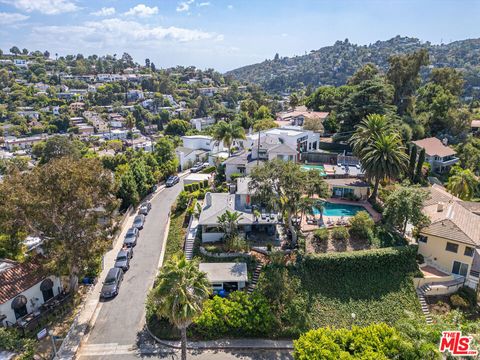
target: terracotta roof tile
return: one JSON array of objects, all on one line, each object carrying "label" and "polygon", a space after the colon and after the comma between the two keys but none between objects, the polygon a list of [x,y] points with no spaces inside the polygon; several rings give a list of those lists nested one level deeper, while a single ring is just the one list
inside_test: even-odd
[{"label": "terracotta roof tile", "polygon": [[5,262],[10,266],[6,266],[0,273],[0,304],[2,304],[13,298],[24,291],[38,283],[46,277],[45,272],[41,270],[40,264],[36,262],[31,262],[19,263],[7,260],[0,260],[0,262]]}]

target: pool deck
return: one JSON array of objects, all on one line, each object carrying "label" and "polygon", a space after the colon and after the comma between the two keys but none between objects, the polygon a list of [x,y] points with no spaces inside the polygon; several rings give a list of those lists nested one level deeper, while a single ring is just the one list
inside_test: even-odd
[{"label": "pool deck", "polygon": [[[315,230],[324,225],[327,227],[342,226],[348,226],[348,220],[351,216],[329,216],[323,215],[323,220],[324,221],[320,220],[320,215],[314,215],[316,222],[315,224],[308,224],[305,215],[302,220],[301,227],[302,231],[306,232],[310,232]],[[327,198],[326,201],[337,204],[344,204],[349,205],[360,206],[364,207],[366,211],[370,214],[375,223],[379,222],[382,219],[381,214],[374,210],[370,203],[367,201],[351,201],[342,199],[334,198]]]}]

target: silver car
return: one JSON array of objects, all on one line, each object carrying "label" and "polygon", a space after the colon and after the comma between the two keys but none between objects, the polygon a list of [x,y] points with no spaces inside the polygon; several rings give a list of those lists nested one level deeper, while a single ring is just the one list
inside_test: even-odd
[{"label": "silver car", "polygon": [[109,298],[114,297],[118,294],[120,285],[123,279],[123,270],[120,268],[111,268],[108,273],[102,287],[100,295],[101,298]]},{"label": "silver car", "polygon": [[132,227],[127,232],[124,239],[123,245],[126,247],[131,248],[135,246],[136,246],[138,237],[139,236],[139,232],[138,228]]},{"label": "silver car", "polygon": [[132,257],[133,252],[132,248],[126,248],[121,250],[120,250],[117,255],[114,266],[116,268],[120,268],[124,271],[128,270],[130,265],[130,261]]}]

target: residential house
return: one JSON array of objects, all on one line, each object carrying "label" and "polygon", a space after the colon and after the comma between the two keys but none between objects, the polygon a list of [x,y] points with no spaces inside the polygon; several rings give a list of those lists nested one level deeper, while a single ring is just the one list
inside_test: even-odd
[{"label": "residential house", "polygon": [[296,126],[286,126],[282,127],[271,129],[257,133],[250,134],[246,136],[246,140],[238,140],[239,144],[248,149],[252,149],[256,146],[258,146],[258,139],[264,137],[269,137],[278,139],[279,142],[288,145],[296,150],[300,153],[318,149],[319,139],[320,139],[319,134],[308,130],[304,130],[300,127]]},{"label": "residential house", "polygon": [[213,117],[209,116],[209,117],[198,118],[192,119],[191,118],[190,123],[196,130],[201,131],[214,124],[215,124],[215,120]]},{"label": "residential house", "polygon": [[109,129],[108,123],[102,119],[100,115],[98,113],[91,111],[86,111],[82,113],[84,114],[83,115],[87,121],[93,125],[95,129],[98,133],[102,133],[108,131]]},{"label": "residential house", "polygon": [[450,194],[441,185],[433,185],[430,189],[430,197],[424,204],[423,212],[429,217],[431,224],[420,231],[420,235],[418,239],[418,253],[424,256],[425,263],[447,274],[451,274],[458,278],[464,279],[466,285],[476,289],[479,282],[480,272],[480,220],[478,204],[463,201]]},{"label": "residential house", "polygon": [[74,112],[80,111],[84,109],[85,105],[85,103],[81,102],[74,102],[69,105],[69,109]]},{"label": "residential house", "polygon": [[261,138],[260,143],[256,146],[252,146],[251,157],[254,160],[258,159],[271,161],[277,159],[288,161],[297,161],[297,150],[289,145],[282,143],[279,139],[275,137],[266,136]]},{"label": "residential house", "polygon": [[183,146],[177,147],[176,152],[180,167],[182,171],[189,168],[196,162],[208,160],[209,155],[224,151],[223,143],[215,141],[211,136],[201,135],[192,135],[190,136],[182,136]]},{"label": "residential house", "polygon": [[263,164],[265,160],[259,159],[253,159],[251,154],[244,152],[239,155],[230,157],[226,159],[223,163],[225,167],[225,175],[227,180],[230,181],[233,174],[249,175],[254,167],[260,164]]},{"label": "residential house", "polygon": [[285,124],[285,123],[296,126],[304,126],[306,118],[318,123],[317,128],[323,132],[323,121],[328,117],[329,113],[327,112],[312,111],[307,109],[305,106],[299,106],[293,110],[279,113],[276,119],[279,124]]},{"label": "residential house", "polygon": [[434,137],[418,140],[413,142],[417,147],[419,149],[425,149],[426,156],[425,157],[425,161],[429,163],[431,167],[432,171],[439,173],[448,173],[453,165],[459,162],[459,158],[454,156],[456,153],[454,149],[448,146],[447,145],[447,140],[445,139],[442,141]]},{"label": "residential house", "polygon": [[278,214],[275,212],[267,212],[263,211],[259,217],[254,215],[250,194],[243,194],[213,193],[208,192],[205,196],[205,202],[200,215],[198,224],[202,230],[202,243],[214,242],[222,240],[224,236],[224,232],[220,228],[221,224],[217,218],[227,211],[239,213],[238,228],[239,235],[247,239],[252,238],[260,234],[261,238],[265,240],[272,238],[272,243],[275,239],[276,235],[276,226],[278,222]]},{"label": "residential house", "polygon": [[207,278],[215,292],[222,290],[229,292],[244,289],[248,280],[247,264],[242,262],[236,263],[234,262],[230,263],[220,262],[218,263],[199,263],[199,270],[206,273]]},{"label": "residential house", "polygon": [[334,198],[342,198],[351,199],[366,200],[369,195],[369,191],[370,187],[369,184],[361,180],[354,178],[336,178],[332,179],[327,179],[324,181],[328,184],[330,192],[330,196]]},{"label": "residential house", "polygon": [[4,144],[4,145],[9,151],[13,151],[17,148],[24,149],[28,149],[32,148],[35,144],[40,142],[46,139],[46,136],[31,136],[33,137],[17,138],[11,138],[5,139]]},{"label": "residential house", "polygon": [[13,63],[16,67],[24,68],[26,68],[28,67],[27,60],[25,59],[15,59],[14,58]]},{"label": "residential house", "polygon": [[201,95],[209,97],[212,97],[219,91],[218,88],[214,87],[202,87],[204,88],[199,88],[198,90],[200,94]]},{"label": "residential house", "polygon": [[480,120],[478,119],[476,119],[471,121],[471,132],[478,135],[479,133],[480,135]]},{"label": "residential house", "polygon": [[143,92],[144,91],[132,89],[134,90],[129,90],[127,93],[127,98],[129,102],[133,102],[142,100],[145,98]]},{"label": "residential house", "polygon": [[4,259],[0,261],[0,324],[3,326],[12,326],[17,323],[21,325],[25,318],[30,314],[36,315],[40,313],[42,304],[50,300],[61,293],[61,281],[57,276],[49,275],[42,268],[38,263],[34,262],[16,263],[18,262]]}]

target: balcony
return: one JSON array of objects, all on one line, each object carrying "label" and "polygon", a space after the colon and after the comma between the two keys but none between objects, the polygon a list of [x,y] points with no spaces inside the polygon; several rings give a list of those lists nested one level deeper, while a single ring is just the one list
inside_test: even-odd
[{"label": "balcony", "polygon": [[455,164],[459,161],[459,157],[455,157],[451,156],[453,157],[447,157],[436,159],[434,160],[434,164],[438,166],[451,166]]}]

